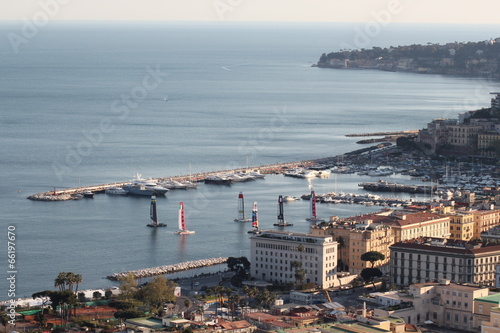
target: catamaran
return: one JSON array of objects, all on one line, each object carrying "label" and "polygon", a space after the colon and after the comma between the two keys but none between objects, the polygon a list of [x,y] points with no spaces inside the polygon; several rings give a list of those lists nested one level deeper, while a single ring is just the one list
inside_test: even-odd
[{"label": "catamaran", "polygon": [[283,227],[287,226],[291,226],[294,224],[286,222],[284,218],[283,198],[283,196],[281,195],[279,195],[278,200],[278,214],[277,219],[278,217],[278,222],[273,225],[276,226]]},{"label": "catamaran", "polygon": [[185,214],[183,201],[179,203],[179,207],[178,224],[179,230],[174,233],[183,235],[187,234],[194,234],[195,232],[196,231],[191,231],[186,228]]},{"label": "catamaran", "polygon": [[306,218],[306,221],[313,222],[324,222],[325,220],[317,217],[316,206],[316,196],[314,191],[312,189],[310,197],[310,217]]},{"label": "catamaran", "polygon": [[151,196],[150,213],[150,217],[152,221],[152,223],[147,224],[147,226],[152,227],[165,227],[168,225],[163,223],[158,223],[156,205],[156,196],[154,195]]},{"label": "catamaran", "polygon": [[244,197],[242,192],[240,192],[238,196],[238,217],[233,221],[238,222],[249,222],[253,220],[251,219],[246,219],[245,216]]},{"label": "catamaran", "polygon": [[263,231],[259,229],[258,213],[257,206],[257,202],[255,202],[253,203],[252,212],[252,230],[248,231],[248,233],[259,234]]}]

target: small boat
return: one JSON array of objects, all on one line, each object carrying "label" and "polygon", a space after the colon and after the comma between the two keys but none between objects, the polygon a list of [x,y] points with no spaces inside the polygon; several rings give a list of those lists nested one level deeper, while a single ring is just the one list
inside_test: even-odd
[{"label": "small boat", "polygon": [[83,196],[83,197],[88,198],[93,198],[94,194],[94,193],[89,190],[85,190],[82,192]]},{"label": "small boat", "polygon": [[277,219],[278,217],[278,222],[272,225],[282,227],[288,226],[292,226],[294,224],[286,222],[284,218],[283,198],[282,196],[283,195],[279,195],[278,200],[278,214]]},{"label": "small boat", "polygon": [[105,190],[106,195],[107,194],[116,195],[126,195],[128,192],[124,189],[120,187],[111,187]]},{"label": "small boat", "polygon": [[229,185],[231,184],[233,180],[230,178],[225,176],[221,176],[213,175],[214,176],[209,176],[204,179],[205,184],[210,184],[225,185]]},{"label": "small boat", "polygon": [[247,219],[245,216],[244,196],[242,192],[240,192],[238,196],[238,215],[236,219],[233,220],[236,222],[249,222],[253,220],[251,219]]},{"label": "small boat", "polygon": [[151,196],[150,213],[150,217],[152,221],[153,222],[146,225],[149,227],[166,227],[167,225],[168,224],[160,223],[159,223],[157,218],[156,201],[156,196],[154,195]]},{"label": "small boat", "polygon": [[293,196],[286,195],[283,197],[283,201],[286,202],[296,201],[300,199],[300,198]]},{"label": "small boat", "polygon": [[253,203],[252,212],[252,230],[251,230],[246,233],[259,234],[263,231],[259,229],[259,223],[258,218],[257,203],[255,202]]},{"label": "small boat", "polygon": [[180,202],[179,207],[178,224],[179,230],[174,233],[182,235],[189,234],[194,234],[195,232],[196,231],[191,231],[186,228],[185,214],[184,210],[184,206],[183,202]]},{"label": "small boat", "polygon": [[83,194],[79,193],[75,193],[71,195],[71,199],[78,200],[83,199],[84,195],[83,197]]}]

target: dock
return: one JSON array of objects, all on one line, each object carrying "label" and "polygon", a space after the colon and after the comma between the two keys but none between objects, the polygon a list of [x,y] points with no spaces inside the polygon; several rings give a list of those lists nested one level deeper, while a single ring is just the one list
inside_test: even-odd
[{"label": "dock", "polygon": [[216,265],[226,263],[229,257],[218,257],[220,258],[200,259],[202,260],[191,261],[170,265],[168,265],[151,268],[137,270],[115,273],[106,277],[106,279],[116,281],[129,275],[132,274],[136,279],[141,278],[173,273],[187,270],[194,269]]},{"label": "dock", "polygon": [[[282,172],[289,168],[302,167],[310,166],[316,164],[318,160],[309,160],[305,161],[300,161],[281,163],[255,167],[241,168],[229,170],[223,170],[210,172],[206,172],[189,175],[180,175],[150,179],[155,182],[161,182],[169,180],[181,181],[184,180],[190,180],[194,182],[201,182],[207,177],[214,175],[228,173],[257,171],[263,174],[277,174]],[[112,187],[119,187],[130,184],[129,180],[126,182],[119,182],[96,185],[62,189],[56,189],[49,191],[30,195],[26,199],[41,201],[62,201],[74,199],[73,194],[81,194],[85,191],[90,191],[94,193],[101,193]]]}]

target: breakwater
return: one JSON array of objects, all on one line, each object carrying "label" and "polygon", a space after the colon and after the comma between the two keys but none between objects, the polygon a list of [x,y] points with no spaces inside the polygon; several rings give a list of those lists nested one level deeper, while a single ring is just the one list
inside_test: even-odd
[{"label": "breakwater", "polygon": [[151,268],[115,273],[106,277],[107,279],[111,280],[116,281],[130,274],[132,274],[136,279],[141,278],[173,273],[187,270],[194,269],[216,265],[226,263],[228,258],[226,257],[220,257],[218,258],[203,259],[199,260],[186,262],[169,265],[162,266]]},{"label": "breakwater", "polygon": [[[305,161],[301,161],[289,162],[253,167],[207,172],[200,173],[189,175],[179,175],[166,177],[152,178],[151,181],[160,182],[170,180],[180,181],[187,180],[195,182],[199,182],[210,176],[228,173],[257,171],[263,174],[281,173],[285,170],[289,168],[310,166],[316,164],[318,160],[307,160]],[[26,199],[42,201],[62,201],[74,199],[73,194],[81,194],[85,191],[90,191],[94,193],[101,193],[112,187],[122,187],[120,186],[131,184],[130,180],[129,182],[120,182],[72,188],[62,189],[56,189],[49,191],[30,195]]]},{"label": "breakwater", "polygon": [[405,131],[383,132],[368,133],[364,133],[350,134],[344,135],[347,137],[355,137],[374,136],[378,136],[397,135],[405,135],[416,134],[420,131],[418,130],[407,130]]}]

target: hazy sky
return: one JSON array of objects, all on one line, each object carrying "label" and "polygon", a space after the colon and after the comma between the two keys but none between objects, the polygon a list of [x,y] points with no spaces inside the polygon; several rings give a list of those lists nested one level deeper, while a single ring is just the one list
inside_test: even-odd
[{"label": "hazy sky", "polygon": [[473,1],[461,0],[348,0],[10,0],[1,0],[0,5],[0,20],[15,20],[25,18],[29,20],[43,20],[47,17],[56,20],[156,20],[179,21],[292,21],[343,22],[366,22],[380,20],[388,20],[392,22],[473,23],[500,24],[500,0],[477,0]]}]

